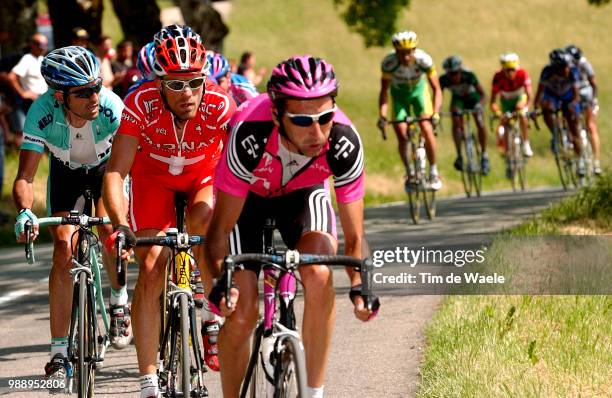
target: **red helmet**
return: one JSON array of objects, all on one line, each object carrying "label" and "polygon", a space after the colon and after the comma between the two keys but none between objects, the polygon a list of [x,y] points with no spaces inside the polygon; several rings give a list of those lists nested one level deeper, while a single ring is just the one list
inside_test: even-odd
[{"label": "red helmet", "polygon": [[170,73],[191,73],[195,72],[204,73],[207,64],[206,51],[202,43],[200,36],[187,26],[179,25],[171,25],[165,27],[154,36],[155,48],[155,62],[153,68],[156,75],[161,77]]}]

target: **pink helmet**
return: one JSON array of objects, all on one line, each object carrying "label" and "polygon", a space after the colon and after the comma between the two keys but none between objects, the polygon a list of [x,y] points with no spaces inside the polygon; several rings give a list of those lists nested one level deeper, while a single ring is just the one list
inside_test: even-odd
[{"label": "pink helmet", "polygon": [[304,56],[295,56],[281,62],[273,69],[271,77],[267,85],[267,91],[272,100],[287,98],[310,99],[337,95],[338,83],[332,65],[322,59],[308,55]]}]

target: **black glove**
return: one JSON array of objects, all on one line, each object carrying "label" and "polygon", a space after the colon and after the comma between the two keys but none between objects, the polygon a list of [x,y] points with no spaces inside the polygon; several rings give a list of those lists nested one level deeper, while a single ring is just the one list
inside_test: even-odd
[{"label": "black glove", "polygon": [[120,224],[118,224],[114,226],[114,231],[122,233],[125,237],[125,242],[126,248],[133,248],[136,244],[136,236],[129,226]]},{"label": "black glove", "polygon": [[[362,293],[362,285],[361,284],[352,286],[349,292],[349,298],[354,305],[354,301],[357,296],[361,296],[364,301],[364,304],[367,305],[366,297]],[[372,294],[369,297],[371,305],[372,314],[368,317],[368,321],[374,318],[377,314],[380,308],[380,300],[376,295]]]}]

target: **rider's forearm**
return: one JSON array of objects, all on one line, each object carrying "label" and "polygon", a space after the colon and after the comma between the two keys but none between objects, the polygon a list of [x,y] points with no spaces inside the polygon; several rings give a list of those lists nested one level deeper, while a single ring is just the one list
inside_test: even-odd
[{"label": "rider's forearm", "polygon": [[33,205],[33,183],[22,178],[18,178],[15,182],[13,188],[13,197],[15,206],[18,211],[25,208],[31,209]]},{"label": "rider's forearm", "polygon": [[381,91],[379,95],[379,116],[381,117],[385,117],[387,116],[388,98],[388,94],[386,90],[385,91]]},{"label": "rider's forearm", "polygon": [[222,265],[223,259],[229,252],[228,242],[229,238],[229,234],[222,234],[208,233],[205,251],[205,261],[208,266],[211,273],[214,278],[218,278],[222,272]]},{"label": "rider's forearm", "polygon": [[113,225],[121,224],[124,225],[128,225],[127,214],[127,210],[125,207],[125,200],[123,192],[124,179],[119,172],[105,172],[103,183],[103,198],[106,209]]},{"label": "rider's forearm", "polygon": [[[346,255],[358,258],[362,258],[367,257],[367,253],[370,252],[366,241],[364,237],[360,236],[345,240],[345,255]],[[351,283],[351,287],[357,285],[361,283],[361,277],[360,273],[355,271],[353,267],[346,267],[345,269]]]}]

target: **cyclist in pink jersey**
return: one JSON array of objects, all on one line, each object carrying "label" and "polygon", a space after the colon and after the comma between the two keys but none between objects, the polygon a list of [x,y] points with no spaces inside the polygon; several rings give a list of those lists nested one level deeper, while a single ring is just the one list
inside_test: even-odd
[{"label": "cyclist in pink jersey", "polygon": [[[323,60],[309,56],[294,56],[277,65],[267,86],[267,92],[251,100],[241,107],[232,119],[230,138],[216,172],[217,199],[208,235],[207,260],[220,274],[223,257],[229,253],[260,252],[263,226],[267,218],[274,218],[285,243],[289,248],[311,253],[332,254],[337,250],[335,215],[331,206],[328,178],[332,175],[345,242],[345,254],[360,258],[368,251],[363,228],[364,164],[362,140],[350,121],[335,103],[338,85],[332,66]],[[235,275],[236,286],[229,300],[234,304],[229,310],[218,288],[213,289],[210,299],[227,318],[219,337],[219,355],[223,392],[226,397],[236,397],[248,362],[250,336],[258,318],[257,266],[251,266]],[[310,396],[322,396],[324,379],[334,320],[335,296],[330,269],[322,265],[299,269],[304,288],[305,305],[302,332],[305,351]],[[361,293],[360,274],[347,270],[351,283],[356,317],[364,322],[376,314],[365,309]]]},{"label": "cyclist in pink jersey", "polygon": [[[185,192],[188,198],[186,224],[190,234],[205,234],[212,213],[214,169],[221,155],[226,136],[226,127],[235,110],[235,103],[221,88],[206,79],[206,54],[201,38],[187,26],[173,25],[164,28],[155,35],[155,63],[153,68],[158,79],[142,84],[126,98],[121,124],[113,144],[112,153],[104,180],[104,196],[115,230],[123,232],[129,245],[134,243],[136,236],[148,236],[163,235],[167,228],[175,226],[174,193]],[[133,299],[133,324],[141,381],[141,398],[156,397],[159,393],[156,371],[157,348],[160,330],[159,298],[162,291],[166,258],[159,247],[143,247],[134,249],[139,263],[139,274]],[[216,343],[217,324],[213,314],[202,310],[205,361],[209,368],[218,370]],[[124,209],[120,200],[122,183],[129,171],[132,179],[129,210]],[[210,273],[205,268],[202,250],[194,250],[206,290],[211,283]]]}]

